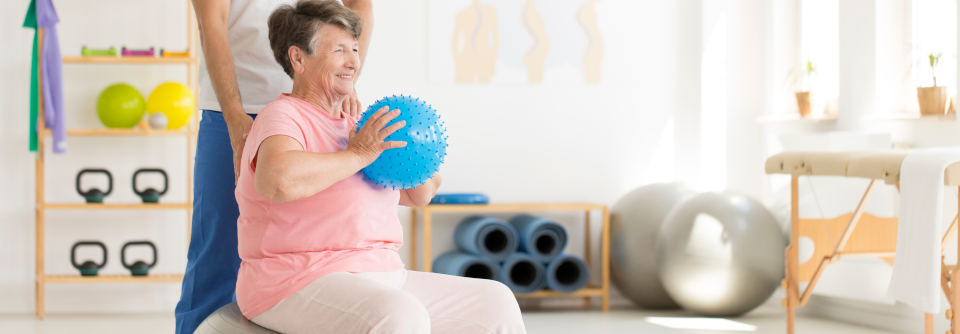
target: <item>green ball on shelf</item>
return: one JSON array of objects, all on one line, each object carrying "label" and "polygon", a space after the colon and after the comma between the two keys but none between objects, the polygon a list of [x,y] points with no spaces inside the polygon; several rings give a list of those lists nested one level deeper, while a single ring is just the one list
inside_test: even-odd
[{"label": "green ball on shelf", "polygon": [[141,94],[132,86],[125,84],[114,84],[107,88],[101,93],[97,103],[97,110],[98,116],[102,123],[109,128],[131,128],[138,124],[142,118],[146,109],[146,104]]}]

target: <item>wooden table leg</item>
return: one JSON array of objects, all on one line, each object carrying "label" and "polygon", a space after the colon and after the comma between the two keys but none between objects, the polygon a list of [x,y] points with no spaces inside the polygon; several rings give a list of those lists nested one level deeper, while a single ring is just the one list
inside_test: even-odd
[{"label": "wooden table leg", "polygon": [[[586,263],[588,270],[592,270],[591,261],[591,251],[590,234],[591,212],[590,210],[585,211],[584,226],[584,259]],[[584,308],[590,308],[590,303],[591,297],[583,297]],[[588,277],[588,286],[590,280]]]},{"label": "wooden table leg", "polygon": [[793,177],[791,181],[791,225],[790,242],[786,252],[786,276],[787,284],[786,288],[787,296],[786,300],[787,314],[787,334],[794,334],[795,320],[795,311],[799,303],[798,260],[799,219],[798,210],[798,177]]},{"label": "wooden table leg", "polygon": [[422,257],[423,261],[423,272],[432,272],[431,249],[432,213],[431,215],[430,209],[425,207],[423,213],[423,253]]},{"label": "wooden table leg", "polygon": [[[953,315],[950,320],[950,328],[953,333],[960,333],[960,323],[957,319],[957,303],[960,302],[960,290],[956,286],[957,282],[960,282],[960,262],[951,273],[950,294],[948,297],[950,300],[950,313]],[[957,233],[958,239],[958,261],[960,261],[960,233]],[[960,187],[958,187],[958,210],[960,210]]]},{"label": "wooden table leg", "polygon": [[609,311],[609,303],[610,257],[610,220],[609,211],[605,205],[602,210],[602,215],[601,248],[601,287],[602,291],[601,304],[601,309],[605,312]]},{"label": "wooden table leg", "polygon": [[410,219],[410,233],[409,237],[410,253],[409,259],[410,263],[410,270],[417,270],[417,212],[417,208],[411,208],[410,211],[411,212]]},{"label": "wooden table leg", "polygon": [[925,313],[925,334],[933,334],[933,315],[930,313]]}]

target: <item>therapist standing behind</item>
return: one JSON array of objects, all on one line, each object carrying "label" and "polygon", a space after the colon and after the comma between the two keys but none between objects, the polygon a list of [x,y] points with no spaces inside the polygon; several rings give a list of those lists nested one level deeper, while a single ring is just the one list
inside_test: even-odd
[{"label": "therapist standing behind", "polygon": [[[238,255],[237,224],[239,213],[235,192],[240,155],[256,114],[279,95],[292,91],[292,80],[277,63],[269,44],[267,20],[271,12],[282,4],[293,4],[296,0],[192,0],[199,26],[202,57],[200,64],[198,109],[202,110],[196,153],[194,195],[191,238],[188,253],[188,261],[182,285],[182,295],[175,311],[177,334],[192,333],[207,316],[220,307],[234,301],[237,276],[241,260]],[[359,12],[364,29],[358,40],[360,47],[359,57],[362,63],[369,45],[373,27],[372,0],[341,0],[345,6]],[[362,112],[355,90],[342,104],[342,110],[355,118]]]}]

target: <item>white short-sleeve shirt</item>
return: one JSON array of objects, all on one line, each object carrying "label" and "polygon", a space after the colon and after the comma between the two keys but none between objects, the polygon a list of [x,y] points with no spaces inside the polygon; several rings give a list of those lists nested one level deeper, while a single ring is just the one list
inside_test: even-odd
[{"label": "white short-sleeve shirt", "polygon": [[[267,20],[272,11],[283,4],[295,4],[296,0],[232,0],[228,22],[228,36],[234,64],[236,78],[244,111],[250,114],[257,114],[267,105],[275,100],[279,94],[292,92],[292,81],[275,59],[269,43]],[[200,88],[197,109],[222,111],[208,73],[204,56],[201,51],[198,81]]]}]

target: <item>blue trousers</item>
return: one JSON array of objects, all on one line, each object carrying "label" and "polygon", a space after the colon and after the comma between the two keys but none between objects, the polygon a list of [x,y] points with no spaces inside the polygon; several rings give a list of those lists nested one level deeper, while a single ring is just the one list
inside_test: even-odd
[{"label": "blue trousers", "polygon": [[202,321],[217,309],[235,300],[236,281],[241,261],[238,255],[237,221],[239,213],[234,191],[233,155],[227,126],[222,113],[204,109],[199,128],[195,159],[193,208],[191,237],[188,250],[188,261],[182,285],[181,298],[175,309],[176,327],[177,334],[192,334]]}]

